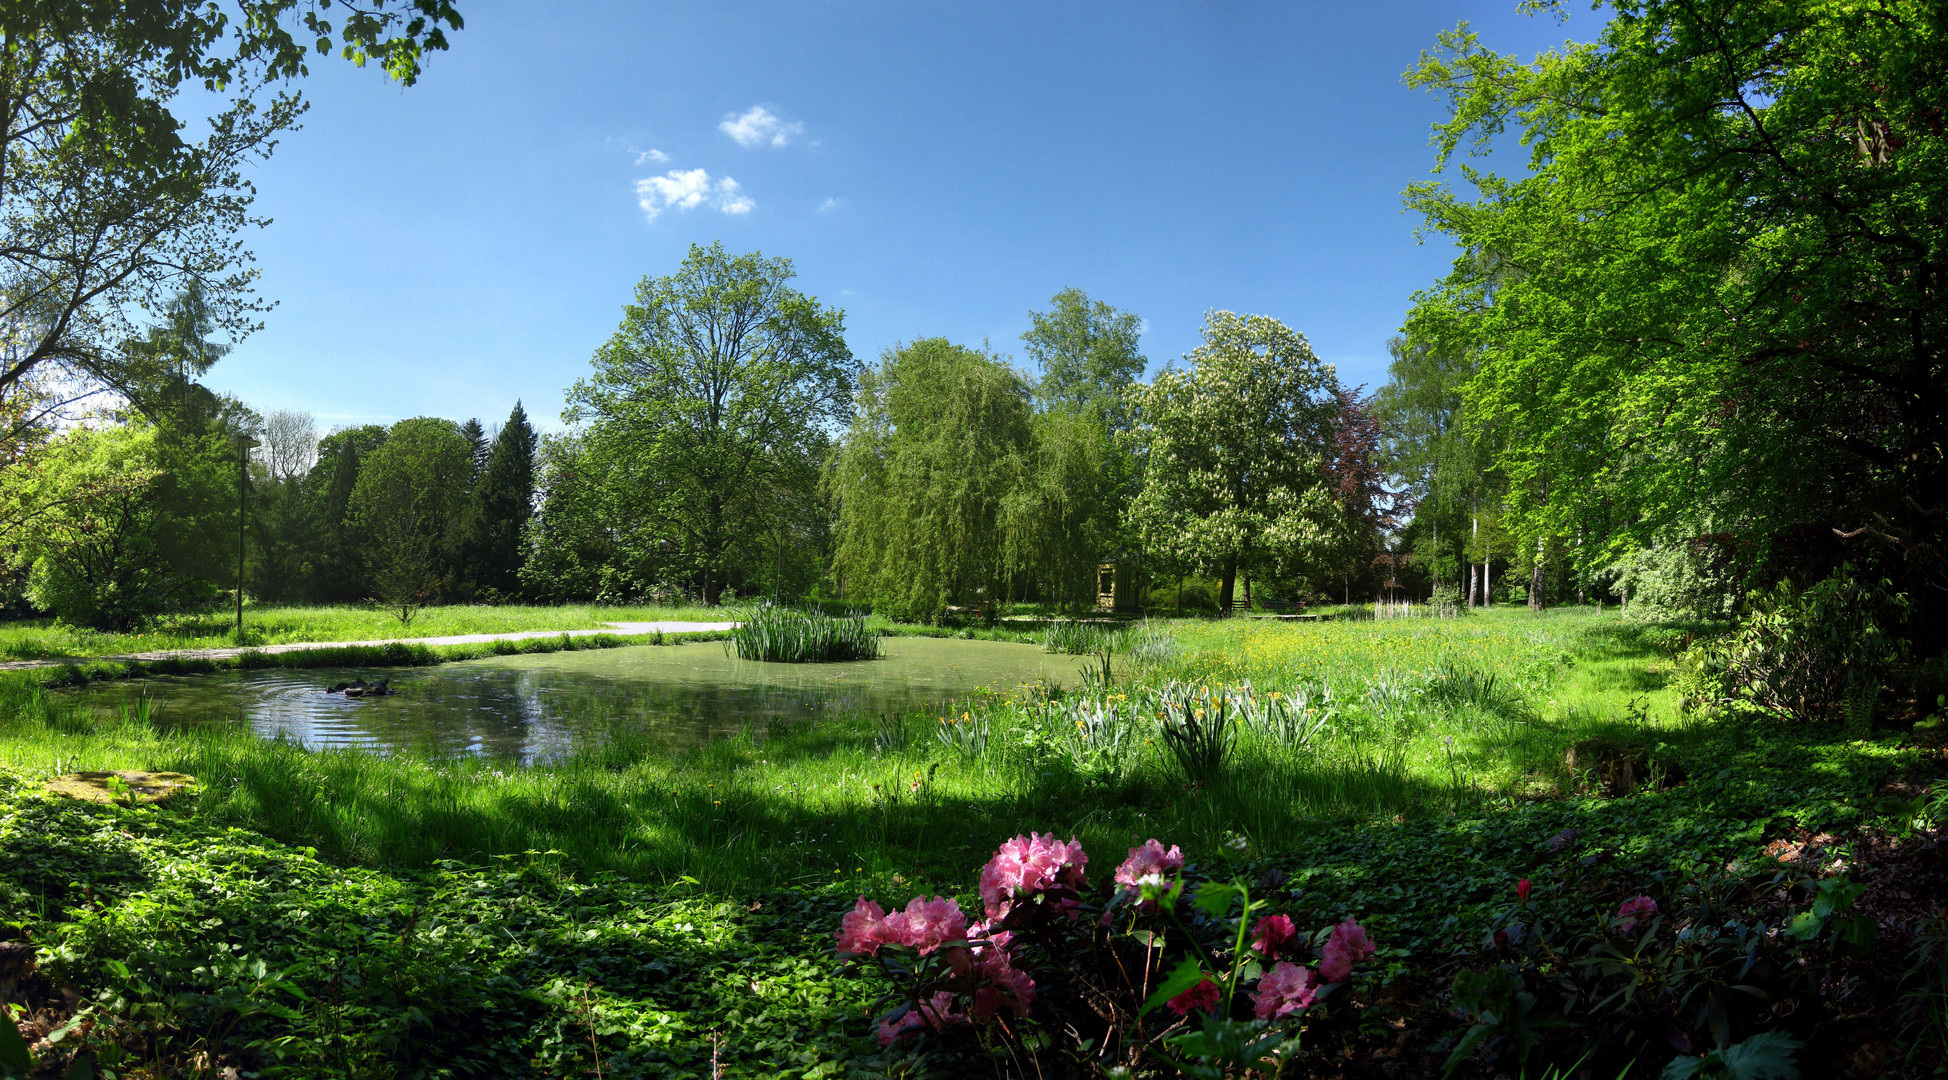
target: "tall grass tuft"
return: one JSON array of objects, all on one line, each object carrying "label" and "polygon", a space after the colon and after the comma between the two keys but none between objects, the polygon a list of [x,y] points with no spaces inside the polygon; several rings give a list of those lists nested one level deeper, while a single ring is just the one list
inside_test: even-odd
[{"label": "tall grass tuft", "polygon": [[1209,687],[1179,684],[1174,681],[1158,692],[1157,701],[1163,717],[1158,731],[1187,778],[1208,789],[1222,777],[1234,740],[1231,721],[1232,700],[1226,692],[1213,693]]},{"label": "tall grass tuft", "polygon": [[1061,622],[1050,626],[1043,636],[1042,646],[1045,653],[1075,655],[1094,655],[1121,651],[1123,635],[1119,630],[1094,624],[1081,622]]},{"label": "tall grass tuft", "polygon": [[864,615],[831,616],[819,611],[767,605],[757,609],[730,633],[730,645],[740,659],[773,662],[814,663],[877,659],[882,655],[879,634],[868,626]]}]

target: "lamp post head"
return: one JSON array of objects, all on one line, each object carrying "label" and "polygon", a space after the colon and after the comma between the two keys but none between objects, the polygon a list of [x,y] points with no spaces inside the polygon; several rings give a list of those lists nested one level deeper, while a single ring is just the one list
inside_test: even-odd
[{"label": "lamp post head", "polygon": [[261,445],[261,441],[248,433],[240,433],[232,436],[233,444],[241,451],[246,451]]}]

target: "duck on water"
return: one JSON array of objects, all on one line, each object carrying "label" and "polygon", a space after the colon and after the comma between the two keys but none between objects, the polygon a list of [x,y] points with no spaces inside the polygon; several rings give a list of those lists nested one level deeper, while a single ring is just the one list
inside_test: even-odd
[{"label": "duck on water", "polygon": [[390,680],[382,679],[368,685],[361,677],[348,683],[340,682],[328,688],[325,693],[343,693],[346,697],[355,698],[387,696],[392,693],[388,684]]}]

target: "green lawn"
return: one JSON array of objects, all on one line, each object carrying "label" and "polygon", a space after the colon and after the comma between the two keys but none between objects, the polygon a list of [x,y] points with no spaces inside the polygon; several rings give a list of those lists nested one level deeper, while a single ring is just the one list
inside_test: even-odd
[{"label": "green lawn", "polygon": [[[245,606],[245,645],[416,638],[536,630],[603,629],[606,622],[689,621],[734,621],[737,608],[692,606],[510,605],[458,605],[424,608],[407,624],[381,608],[358,605],[314,606],[281,605]],[[73,627],[48,618],[0,623],[0,659],[37,659],[69,656],[86,657],[167,650],[236,646],[234,610],[163,618],[147,629],[129,633],[108,633]]]},{"label": "green lawn", "polygon": [[[1466,812],[1569,791],[1562,753],[1572,741],[1598,734],[1676,746],[1701,736],[1674,714],[1655,669],[1658,658],[1615,613],[1506,611],[1464,619],[1297,624],[1254,621],[1165,623],[1176,647],[1135,674],[1119,660],[1121,703],[1177,681],[1332,697],[1333,719],[1303,748],[1242,724],[1222,776],[1193,787],[1149,727],[1130,733],[1114,762],[1066,739],[1078,685],[1052,704],[1044,687],[964,703],[954,726],[935,715],[841,719],[673,755],[623,729],[544,766],[515,770],[499,762],[312,752],[251,738],[224,726],[157,729],[139,720],[74,715],[62,698],[20,684],[0,726],[7,759],[32,774],[73,766],[175,769],[205,778],[197,813],[213,822],[254,827],[355,864],[415,865],[533,850],[562,851],[580,867],[731,889],[880,873],[963,875],[1009,834],[1031,827],[1081,835],[1092,849],[1120,850],[1155,834],[1209,857],[1242,843],[1257,853],[1293,851],[1329,822]],[[956,751],[941,741],[942,728],[987,726],[983,752]],[[441,609],[507,615],[510,629],[525,609]],[[644,609],[580,609],[596,617],[646,614]]]},{"label": "green lawn", "polygon": [[[1001,841],[1028,830],[1081,838],[1101,882],[1129,847],[1151,836],[1184,846],[1194,875],[1282,883],[1279,904],[1310,927],[1357,914],[1386,951],[1385,971],[1324,1013],[1313,1035],[1321,1065],[1410,1045],[1436,1063],[1462,1031],[1438,973],[1509,913],[1518,880],[1534,879],[1541,910],[1565,925],[1589,923],[1644,889],[1675,907],[1699,881],[1721,896],[1752,873],[1766,905],[1783,895],[1757,851],[1773,837],[1908,828],[1911,808],[1886,816],[1880,791],[1934,784],[1940,767],[1899,734],[1859,741],[1763,721],[1680,717],[1663,685],[1665,633],[1608,614],[1509,610],[1452,621],[1166,623],[1140,666],[1120,658],[1112,687],[1027,688],[927,715],[844,718],[673,754],[631,731],[612,728],[546,765],[306,749],[244,735],[230,724],[163,726],[138,712],[88,716],[26,678],[0,680],[0,901],[42,951],[44,968],[102,1021],[86,1037],[98,1053],[153,1060],[157,1076],[218,1064],[286,1076],[529,1075],[668,1076],[1078,1075],[1061,1015],[1039,1010],[993,1058],[969,1040],[879,1048],[869,1020],[883,982],[836,969],[831,944],[839,915],[862,893],[890,907],[917,893],[946,893],[976,911],[975,874]],[[1303,700],[1330,718],[1305,746],[1244,723],[1220,774],[1195,784],[1142,724],[1122,757],[1082,754],[1070,734],[1077,704],[1144,702],[1187,682]],[[73,769],[134,767],[194,773],[202,790],[176,808],[86,807],[37,795],[38,780]],[[1690,777],[1669,790],[1600,798],[1562,762],[1569,744],[1597,733],[1655,746]],[[1637,1075],[1654,1076],[1673,1053],[1660,1035]],[[1497,1076],[1492,1060],[1458,1075]]]}]

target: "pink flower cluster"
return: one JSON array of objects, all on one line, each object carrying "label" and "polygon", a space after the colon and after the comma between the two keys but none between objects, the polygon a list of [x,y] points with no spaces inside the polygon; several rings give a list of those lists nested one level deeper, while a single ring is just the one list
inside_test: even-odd
[{"label": "pink flower cluster", "polygon": [[[1080,843],[1073,839],[1066,844],[1055,840],[1052,834],[1030,834],[1005,842],[982,870],[979,881],[979,890],[988,920],[995,921],[1005,919],[1014,904],[1053,890],[1079,892],[1086,884],[1084,870],[1088,859]],[[1054,900],[1056,908],[1074,914],[1075,901],[1068,896]]]},{"label": "pink flower cluster", "polygon": [[1005,842],[981,874],[980,890],[989,919],[971,926],[956,902],[947,897],[914,897],[903,910],[889,914],[863,895],[841,920],[836,949],[842,955],[877,957],[883,945],[893,944],[913,949],[923,958],[939,952],[946,967],[937,971],[932,992],[925,994],[898,1018],[882,1021],[877,1032],[882,1046],[925,1026],[939,1031],[955,1025],[990,1022],[1002,1009],[1024,1017],[1037,994],[1033,978],[1013,965],[1009,948],[1014,934],[998,928],[1015,904],[1048,892],[1065,893],[1052,901],[1058,911],[1075,907],[1074,894],[1085,886],[1084,868],[1088,859],[1079,842],[1058,843],[1050,834]]},{"label": "pink flower cluster", "polygon": [[953,994],[941,991],[914,1006],[897,1019],[882,1020],[878,1027],[878,1040],[882,1046],[887,1046],[906,1033],[927,1025],[939,1030],[969,1022],[966,1015],[954,1010]]},{"label": "pink flower cluster", "polygon": [[1280,914],[1261,917],[1254,927],[1254,940],[1252,948],[1268,959],[1275,959],[1280,949],[1295,939],[1297,935],[1297,930],[1290,917]]},{"label": "pink flower cluster", "polygon": [[1654,899],[1644,895],[1640,895],[1621,904],[1616,915],[1620,930],[1625,933],[1633,931],[1639,923],[1647,919],[1657,911],[1657,905]]},{"label": "pink flower cluster", "polygon": [[1319,982],[1313,969],[1286,962],[1279,962],[1260,980],[1258,988],[1253,997],[1254,1013],[1258,1019],[1267,1020],[1281,1018],[1295,1011],[1309,1007],[1315,999]]},{"label": "pink flower cluster", "polygon": [[1374,954],[1375,947],[1366,931],[1353,919],[1349,917],[1335,927],[1321,952],[1320,975],[1329,983],[1341,982],[1348,978],[1354,965]]},{"label": "pink flower cluster", "polygon": [[1220,1000],[1221,989],[1218,983],[1206,977],[1193,987],[1180,993],[1166,1001],[1166,1006],[1179,1016],[1185,1016],[1195,1011],[1208,1011],[1216,1008]]},{"label": "pink flower cluster", "polygon": [[[1278,962],[1261,978],[1253,996],[1254,1015],[1263,1020],[1280,1018],[1312,1005],[1322,984],[1340,982],[1348,978],[1354,965],[1374,954],[1376,948],[1366,930],[1350,917],[1335,926],[1323,950],[1318,971],[1288,962]],[[1281,931],[1289,928],[1291,937],[1297,936],[1289,919],[1283,916],[1271,916],[1258,921],[1259,942],[1278,941]],[[1270,958],[1274,946],[1258,950]],[[1274,919],[1285,920],[1282,928],[1273,923]]]},{"label": "pink flower cluster", "polygon": [[878,905],[861,895],[852,911],[843,917],[838,935],[837,951],[843,954],[875,956],[882,944],[895,944],[913,948],[925,957],[944,944],[964,942],[967,938],[967,921],[958,904],[949,898],[937,896],[930,900],[915,896],[904,910],[888,915]]},{"label": "pink flower cluster", "polygon": [[[1167,882],[1171,876],[1183,868],[1185,860],[1179,846],[1173,845],[1167,850],[1153,837],[1138,847],[1130,848],[1128,857],[1115,871],[1114,882],[1131,894],[1140,892],[1140,882],[1146,879],[1158,882]],[[1154,902],[1145,901],[1143,906],[1146,910],[1154,908]]]}]

